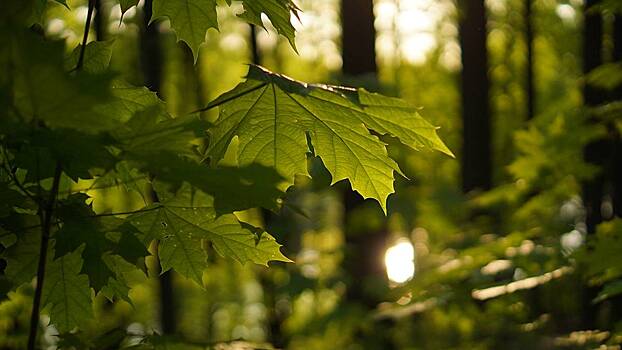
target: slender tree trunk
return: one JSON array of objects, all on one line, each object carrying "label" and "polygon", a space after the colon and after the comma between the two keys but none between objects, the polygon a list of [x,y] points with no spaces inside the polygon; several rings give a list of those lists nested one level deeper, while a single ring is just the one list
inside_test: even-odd
[{"label": "slender tree trunk", "polygon": [[145,84],[150,90],[159,94],[161,89],[163,64],[162,53],[159,31],[159,23],[155,22],[149,25],[149,23],[152,13],[152,4],[153,0],[146,0],[143,9],[143,25],[140,44],[141,54],[141,65]]},{"label": "slender tree trunk", "polygon": [[[586,75],[603,63],[602,54],[603,20],[600,13],[594,13],[588,10],[599,0],[587,0],[585,5],[583,49],[583,73]],[[601,172],[592,179],[583,183],[583,191],[584,203],[586,210],[586,222],[588,234],[595,232],[596,226],[602,221],[601,206],[604,193],[605,174]],[[605,140],[598,140],[587,145],[583,155],[586,162],[602,167],[607,158],[607,146]],[[606,93],[586,83],[583,88],[584,103],[586,107],[593,107],[605,102]]]},{"label": "slender tree trunk", "polygon": [[486,21],[486,12],[484,0],[460,0],[461,17],[459,31],[460,42],[462,51],[462,79],[461,83],[462,97],[463,140],[462,157],[462,188],[465,193],[475,190],[486,190],[492,187],[491,122],[490,118],[489,95],[488,63],[486,42],[487,38]]},{"label": "slender tree trunk", "polygon": [[103,0],[95,0],[95,5],[94,3],[95,8],[94,27],[95,32],[97,41],[101,41],[106,40],[107,36],[107,16],[105,12],[105,4],[103,4]]},{"label": "slender tree trunk", "polygon": [[261,65],[261,53],[258,46],[256,30],[256,26],[250,23],[249,28],[250,26],[249,39],[251,48],[252,62],[253,64],[257,65]]},{"label": "slender tree trunk", "polygon": [[[587,234],[593,234],[596,230],[596,226],[603,221],[601,207],[605,188],[606,174],[604,170],[607,159],[608,147],[606,139],[602,139],[591,142],[584,148],[584,161],[598,167],[599,171],[594,177],[582,184],[583,198],[585,209]],[[603,22],[601,13],[589,11],[600,0],[587,0],[584,9],[583,50],[583,72],[585,76],[603,63],[602,53],[603,37]],[[582,299],[582,328],[587,329],[595,329],[598,312],[598,307],[592,304],[592,300],[596,297],[598,290],[593,287],[584,287]],[[583,88],[584,105],[589,108],[596,106],[604,102],[606,93],[586,83]],[[596,123],[596,119],[590,121]]]},{"label": "slender tree trunk", "polygon": [[525,0],[525,13],[524,17],[525,27],[525,38],[527,50],[526,77],[526,91],[527,113],[527,120],[531,120],[535,115],[535,104],[534,59],[534,41],[533,18],[533,0]]},{"label": "slender tree trunk", "polygon": [[[148,25],[152,14],[152,4],[153,0],[146,0],[143,9],[143,26],[141,36],[141,63],[145,84],[150,90],[160,94],[162,79],[163,60],[162,59],[162,51],[158,26],[157,22]],[[159,279],[160,295],[160,317],[162,332],[165,334],[171,334],[176,332],[176,320],[171,270],[160,275]],[[158,202],[157,194],[152,190],[152,201]]]},{"label": "slender tree trunk", "polygon": [[[622,218],[622,136],[617,132],[614,149],[613,167],[613,193],[612,197],[614,213],[617,217]],[[618,14],[614,20],[614,28],[613,35],[614,43],[613,60],[618,63],[622,64],[622,15]],[[613,100],[622,101],[622,84],[614,90]]]},{"label": "slender tree trunk", "polygon": [[342,70],[344,74],[353,76],[368,75],[372,75],[376,74],[377,70],[375,54],[375,35],[373,5],[373,0],[342,0],[341,5],[342,37]]},{"label": "slender tree trunk", "polygon": [[[376,308],[379,301],[375,295],[369,291],[369,287],[379,283],[386,284],[386,276],[382,258],[386,248],[387,232],[385,227],[378,229],[369,229],[364,232],[352,232],[347,223],[357,215],[357,209],[361,209],[365,199],[345,185],[343,189],[344,206],[345,248],[344,266],[350,280],[346,292],[346,300],[368,310]],[[347,78],[377,80],[377,71],[375,44],[376,35],[374,24],[373,0],[342,0],[341,5],[342,39],[342,74]],[[373,348],[392,349],[394,346],[388,337],[377,336],[369,337],[360,329],[361,334],[356,337],[362,342],[366,342],[366,347]],[[381,330],[387,321],[375,325],[375,329]]]},{"label": "slender tree trunk", "polygon": [[[377,76],[377,69],[375,51],[375,36],[373,6],[373,0],[342,0],[341,9],[342,33],[342,71],[344,75],[350,77]],[[364,290],[364,283],[366,279],[378,274],[378,267],[374,263],[374,257],[382,252],[383,247],[378,247],[373,241],[378,240],[378,236],[385,237],[385,232],[366,232],[357,234],[346,231],[346,255],[345,262],[346,268],[353,280],[347,291],[347,296],[349,300],[365,304],[370,307],[374,307],[374,301],[368,299]],[[353,192],[350,188],[345,188],[344,193],[344,205],[345,213],[344,218],[347,222],[349,215],[365,201],[358,193]]]}]

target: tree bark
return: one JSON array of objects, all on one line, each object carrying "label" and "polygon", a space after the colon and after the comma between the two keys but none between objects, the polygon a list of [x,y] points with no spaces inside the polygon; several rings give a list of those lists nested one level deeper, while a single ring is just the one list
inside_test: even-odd
[{"label": "tree bark", "polygon": [[342,37],[342,72],[347,75],[356,76],[370,74],[376,74],[377,70],[375,51],[375,35],[373,5],[373,0],[342,0],[341,5]]},{"label": "tree bark", "polygon": [[[587,0],[585,6],[584,24],[583,35],[583,72],[585,76],[603,63],[602,53],[603,21],[600,13],[589,11],[599,0]],[[586,212],[586,224],[588,233],[594,233],[597,225],[602,221],[601,207],[604,191],[605,174],[602,171],[593,178],[583,184],[583,195]],[[584,158],[586,162],[598,166],[602,168],[607,158],[608,148],[605,140],[596,140],[585,147],[584,154]],[[584,103],[586,107],[593,107],[603,103],[606,95],[603,91],[586,83],[583,88]]]},{"label": "tree bark", "polygon": [[250,29],[249,34],[249,39],[251,48],[252,62],[253,64],[257,65],[261,65],[261,53],[258,46],[256,30],[256,26],[252,24],[249,24]]},{"label": "tree bark", "polygon": [[[585,210],[585,221],[587,234],[595,234],[596,226],[603,221],[601,208],[605,187],[606,175],[604,169],[608,151],[607,141],[603,138],[589,143],[584,150],[584,160],[588,163],[598,167],[599,171],[595,176],[582,184],[583,199]],[[583,47],[583,71],[584,77],[603,63],[602,51],[603,23],[601,13],[589,11],[600,0],[586,0],[584,10]],[[581,320],[583,329],[595,329],[598,315],[598,307],[592,304],[592,300],[597,296],[598,288],[586,286],[582,292],[582,315]],[[605,102],[606,93],[586,83],[583,87],[584,106],[590,108]],[[589,122],[596,123],[599,122],[591,118]]]},{"label": "tree bark", "polygon": [[[152,14],[152,6],[153,0],[146,0],[143,9],[143,25],[140,44],[141,52],[141,63],[145,85],[152,91],[160,95],[162,80],[162,74],[163,66],[161,41],[157,22],[149,24]],[[160,315],[161,329],[164,334],[173,334],[176,330],[176,319],[171,270],[159,275],[160,311]],[[158,202],[157,195],[153,191],[153,201]]]},{"label": "tree bark", "polygon": [[[617,133],[614,147],[613,168],[613,194],[612,198],[614,213],[617,217],[622,218],[622,140],[621,135]],[[613,61],[622,64],[622,15],[615,15],[614,23],[613,38],[614,44]],[[622,101],[622,84],[614,90],[613,100],[617,101]]]},{"label": "tree bark", "polygon": [[[375,49],[375,38],[373,0],[342,0],[341,7],[342,35],[342,74],[349,77],[376,76],[377,72]],[[347,272],[353,278],[347,290],[347,298],[351,301],[364,304],[369,307],[375,307],[375,301],[369,299],[364,290],[365,280],[379,274],[378,267],[370,261],[375,261],[374,257],[381,253],[384,247],[379,247],[371,241],[381,240],[385,236],[385,232],[371,232],[355,233],[347,231],[346,224],[346,252],[345,263]],[[348,217],[357,208],[365,201],[359,194],[344,186],[344,208],[345,212],[344,219],[347,223]],[[385,273],[381,269],[380,274]]]},{"label": "tree bark", "polygon": [[107,34],[107,16],[104,10],[103,0],[95,0],[95,9],[94,26],[96,37],[96,41],[101,41],[106,40]]},{"label": "tree bark", "polygon": [[524,18],[525,24],[525,38],[527,50],[526,75],[526,91],[527,113],[527,120],[531,120],[535,115],[535,103],[534,58],[534,41],[533,18],[533,0],[525,0],[525,14]]},{"label": "tree bark", "polygon": [[491,123],[490,119],[488,65],[487,50],[486,12],[484,0],[460,0],[461,18],[459,28],[459,34],[462,53],[462,75],[461,79],[462,101],[463,137],[462,158],[462,186],[463,192],[467,193],[473,190],[486,190],[492,188]]}]

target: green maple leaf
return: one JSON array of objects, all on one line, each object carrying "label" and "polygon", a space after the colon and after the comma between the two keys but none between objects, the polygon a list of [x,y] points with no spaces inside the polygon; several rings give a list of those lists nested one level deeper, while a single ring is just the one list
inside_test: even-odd
[{"label": "green maple leaf", "polygon": [[168,0],[154,0],[152,21],[159,18],[165,17],[169,18],[172,27],[176,33],[179,40],[186,42],[193,52],[195,63],[198,57],[199,46],[205,41],[206,31],[210,28],[214,28],[218,29],[218,25],[216,9],[216,0],[178,0],[174,1]]},{"label": "green maple leaf", "polygon": [[[94,107],[92,112],[98,115],[102,120],[111,119],[126,122],[132,118],[136,113],[150,109],[155,118],[168,117],[164,102],[159,99],[155,93],[149,90],[145,86],[136,87],[122,80],[118,79],[111,82],[110,90],[111,95],[106,99]],[[88,43],[85,49],[82,70],[91,73],[103,73],[108,70],[112,54],[113,39],[106,41],[96,41]],[[81,47],[79,44],[65,61],[65,66],[67,70],[71,70],[76,67]]]},{"label": "green maple leaf", "polygon": [[[295,39],[295,29],[291,23],[291,14],[294,14],[298,19],[298,8],[291,0],[243,0],[244,11],[239,17],[255,25],[265,28],[260,15],[264,14],[267,16],[278,33],[286,37],[294,50],[296,50]],[[230,4],[232,0],[226,0]]]},{"label": "green maple leaf", "polygon": [[273,210],[278,209],[278,201],[285,193],[278,188],[283,179],[274,169],[257,164],[252,164],[238,168],[230,167],[211,168],[205,164],[200,164],[191,159],[182,158],[173,154],[165,152],[157,154],[143,154],[135,157],[135,162],[139,168],[151,174],[159,181],[165,182],[177,188],[181,187],[184,182],[188,183],[200,190],[213,196],[213,205],[218,215],[253,208],[258,206]]},{"label": "green maple leaf", "polygon": [[231,214],[217,216],[211,197],[196,191],[192,191],[189,186],[184,186],[175,196],[161,204],[157,204],[149,208],[144,212],[133,215],[130,220],[144,235],[143,239],[144,243],[148,243],[155,239],[159,240],[158,252],[163,272],[173,268],[179,273],[194,280],[202,286],[202,274],[207,265],[207,256],[202,244],[202,240],[209,240],[219,254],[235,259],[242,263],[249,262],[267,265],[267,261],[289,261],[279,250],[280,245],[267,233],[262,235],[260,239],[252,232],[242,227],[235,216]]},{"label": "green maple leaf", "polygon": [[206,136],[207,123],[201,120],[196,114],[177,118],[159,115],[152,108],[137,113],[114,135],[126,159],[130,161],[132,166],[153,176],[158,180],[168,182],[179,187],[183,182],[187,182],[199,189],[214,196],[217,213],[229,213],[258,206],[273,209],[277,207],[277,199],[284,194],[276,185],[283,180],[273,169],[255,164],[239,168],[224,168],[214,169],[195,160],[199,154],[196,148],[196,141]]},{"label": "green maple leaf", "polygon": [[[320,157],[332,176],[333,183],[346,179],[364,198],[375,198],[386,212],[386,199],[393,191],[394,171],[401,172],[397,164],[389,157],[384,143],[369,131],[396,137],[404,144],[414,149],[429,148],[454,156],[437,135],[436,128],[420,116],[415,108],[408,106],[404,101],[357,89],[305,84],[251,65],[246,81],[209,104],[207,108],[220,106],[220,115],[214,127],[210,129],[211,138],[207,156],[215,163],[223,157],[233,137],[239,138],[238,160],[241,165],[257,163],[273,167],[292,184],[296,174],[308,175],[306,164],[306,152],[313,152]],[[307,135],[312,147],[308,146]]]},{"label": "green maple leaf", "polygon": [[20,168],[28,171],[25,181],[36,182],[38,178],[43,179],[53,176],[54,165],[57,160],[63,164],[63,171],[76,182],[78,178],[90,178],[94,175],[99,174],[114,166],[116,159],[110,152],[109,146],[113,140],[101,134],[90,134],[71,129],[57,128],[59,129],[38,129],[14,135],[22,140],[30,140],[21,144],[14,163]]},{"label": "green maple leaf", "polygon": [[[87,44],[84,53],[82,69],[84,71],[92,73],[100,73],[107,70],[112,56],[112,46],[114,42],[112,39],[107,41],[94,41]],[[71,70],[75,68],[78,62],[81,49],[83,48],[81,44],[76,47],[65,61],[65,67],[67,70]]]},{"label": "green maple leaf", "polygon": [[33,120],[43,121],[49,126],[54,128],[61,127],[75,129],[91,133],[114,128],[118,125],[118,120],[115,115],[107,115],[103,117],[93,111],[101,104],[107,102],[110,98],[110,89],[111,75],[107,73],[99,74],[92,74],[86,71],[71,75],[66,73],[64,66],[64,42],[43,41],[41,37],[29,31],[16,31],[9,41],[7,50],[10,54],[10,61],[13,68],[12,75],[14,79],[13,87],[14,93],[13,100],[17,113],[24,121],[29,122]]},{"label": "green maple leaf", "polygon": [[91,291],[88,276],[80,274],[82,266],[82,261],[80,256],[81,252],[78,250],[55,260],[49,261],[46,268],[45,281],[43,288],[42,301],[42,305],[49,310],[51,321],[60,332],[68,331],[77,326],[82,325],[93,318]]},{"label": "green maple leaf", "polygon": [[107,254],[102,257],[103,263],[114,273],[114,277],[110,277],[101,292],[105,297],[111,301],[119,299],[128,302],[129,304],[133,304],[131,299],[129,297],[130,285],[133,283],[140,283],[146,281],[146,275],[135,266],[127,261],[127,259],[117,255],[111,254]]},{"label": "green maple leaf", "polygon": [[[3,252],[3,256],[7,261],[7,266],[4,273],[14,285],[18,286],[24,283],[31,282],[36,274],[39,259],[41,236],[40,228],[35,225],[39,223],[35,216],[14,214],[6,218],[10,220],[8,225],[1,225],[9,231],[20,232],[15,243],[9,247]],[[22,229],[22,227],[31,227],[28,229]]]},{"label": "green maple leaf", "polygon": [[102,256],[113,249],[113,242],[107,239],[94,220],[83,219],[81,220],[71,220],[65,221],[63,227],[59,230],[55,236],[56,240],[55,252],[57,257],[61,257],[75,250],[83,245],[82,253],[82,257],[84,261],[81,272],[88,276],[89,285],[99,292],[107,283],[109,278],[114,277],[113,273],[102,260]]},{"label": "green maple leaf", "polygon": [[145,156],[161,154],[163,152],[168,152],[180,155],[192,156],[195,155],[192,148],[192,142],[197,139],[205,136],[205,130],[208,125],[196,115],[191,115],[178,118],[162,117],[155,108],[150,108],[144,111],[136,113],[126,124],[123,129],[118,130],[114,136],[121,144],[121,148],[127,153],[129,157],[139,158]]},{"label": "green maple leaf", "polygon": [[136,87],[122,80],[116,80],[112,82],[111,89],[112,98],[107,102],[96,107],[96,112],[100,114],[104,117],[114,115],[119,120],[124,122],[128,121],[139,112],[149,110],[155,118],[160,118],[167,116],[166,109],[164,102],[157,97],[156,93],[151,91],[145,87]]},{"label": "green maple leaf", "polygon": [[119,274],[110,267],[112,259],[105,260],[107,256],[113,253],[125,259],[130,263],[134,264],[139,259],[150,254],[135,235],[136,231],[133,226],[120,219],[112,217],[96,217],[90,206],[85,204],[86,196],[81,194],[70,197],[58,211],[59,217],[63,219],[63,227],[54,235],[55,243],[55,256],[60,257],[81,248],[81,255],[84,261],[81,272],[87,275],[91,286],[97,293],[108,284],[110,279],[119,278]]},{"label": "green maple leaf", "polygon": [[[205,40],[205,34],[209,28],[219,29],[216,8],[217,0],[154,0],[152,21],[159,18],[169,18],[171,26],[176,33],[179,40],[186,42],[191,49],[196,63],[200,46]],[[243,0],[244,12],[237,16],[248,22],[265,28],[261,17],[262,13],[266,15],[279,34],[285,36],[295,51],[295,30],[290,19],[292,12],[297,18],[299,10],[291,0]],[[231,5],[231,0],[226,0],[227,4]]]}]

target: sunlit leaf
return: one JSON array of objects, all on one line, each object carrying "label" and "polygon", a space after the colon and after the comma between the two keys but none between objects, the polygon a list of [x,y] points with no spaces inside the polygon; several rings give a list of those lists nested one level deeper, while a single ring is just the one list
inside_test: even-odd
[{"label": "sunlit leaf", "polygon": [[130,219],[133,225],[144,233],[143,242],[159,240],[158,252],[163,271],[173,268],[181,274],[202,284],[202,274],[207,265],[207,257],[201,242],[206,239],[211,242],[217,252],[224,256],[235,259],[242,263],[249,262],[266,265],[270,261],[289,261],[279,250],[279,246],[271,235],[266,233],[259,237],[247,229],[243,228],[235,216],[230,214],[217,216],[210,197],[198,192],[193,192],[186,185],[175,197],[161,204],[156,204],[143,213],[134,214]]},{"label": "sunlit leaf", "polygon": [[[210,133],[212,137],[207,153],[214,163],[221,159],[235,135],[239,140],[238,160],[241,166],[255,162],[276,168],[292,184],[296,174],[307,175],[306,154],[312,152],[319,156],[333,177],[333,183],[345,179],[349,180],[353,188],[366,198],[375,198],[386,211],[386,199],[393,191],[394,171],[401,172],[396,162],[388,156],[385,144],[369,131],[393,136],[414,149],[430,148],[452,155],[436,133],[436,128],[422,118],[415,109],[400,100],[359,90],[302,83],[267,71],[257,66],[251,66],[246,81],[209,104],[208,108],[220,106],[220,116]],[[311,147],[306,143],[309,135]]]},{"label": "sunlit leaf", "polygon": [[152,20],[164,17],[170,19],[172,27],[175,31],[179,40],[186,42],[193,52],[195,62],[197,59],[200,45],[205,41],[206,31],[210,28],[218,28],[218,25],[215,0],[178,0],[174,1],[166,0],[153,0],[153,13]]}]

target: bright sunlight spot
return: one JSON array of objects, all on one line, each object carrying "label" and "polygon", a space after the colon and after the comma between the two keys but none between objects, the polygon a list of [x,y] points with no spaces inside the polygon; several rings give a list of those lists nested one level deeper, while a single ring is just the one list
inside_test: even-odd
[{"label": "bright sunlight spot", "polygon": [[409,280],[413,277],[415,272],[414,255],[414,249],[412,244],[407,240],[404,239],[400,240],[394,245],[388,248],[385,254],[385,263],[388,277],[392,282],[399,283],[403,283]]}]

